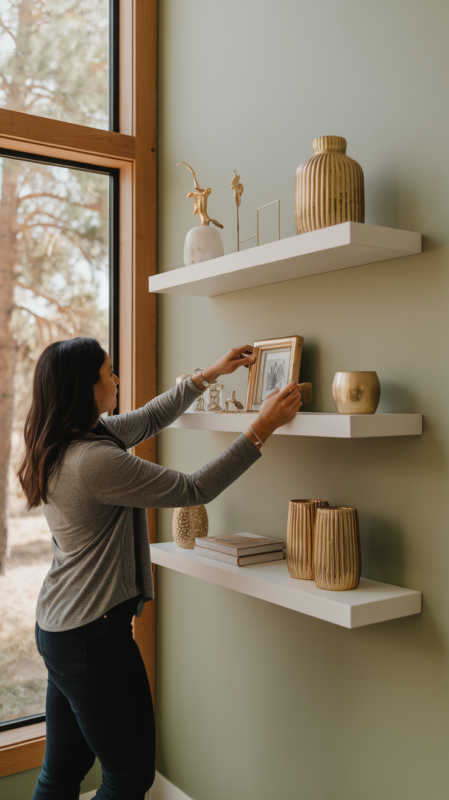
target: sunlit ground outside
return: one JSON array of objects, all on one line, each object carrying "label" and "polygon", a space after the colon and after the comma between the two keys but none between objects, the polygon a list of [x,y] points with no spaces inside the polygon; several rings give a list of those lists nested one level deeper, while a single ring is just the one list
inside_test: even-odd
[{"label": "sunlit ground outside", "polygon": [[46,672],[42,660],[36,650],[34,639],[34,623],[36,599],[52,558],[49,530],[44,516],[39,514],[14,517],[10,518],[10,551],[5,575],[1,579],[0,672],[1,720],[8,720],[43,712],[45,708]]}]

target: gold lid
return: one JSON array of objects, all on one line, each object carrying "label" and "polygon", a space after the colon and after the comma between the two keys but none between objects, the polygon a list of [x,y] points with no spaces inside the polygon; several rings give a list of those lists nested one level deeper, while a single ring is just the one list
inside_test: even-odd
[{"label": "gold lid", "polygon": [[337,136],[322,136],[314,139],[313,144],[313,149],[314,153],[333,152],[339,152],[346,153],[347,142],[345,138]]}]

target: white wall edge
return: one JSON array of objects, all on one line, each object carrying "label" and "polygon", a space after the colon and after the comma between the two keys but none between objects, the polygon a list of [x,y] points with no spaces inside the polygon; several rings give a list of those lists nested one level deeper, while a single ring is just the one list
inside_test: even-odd
[{"label": "white wall edge", "polygon": [[[155,782],[149,792],[145,796],[145,800],[193,800],[191,798],[160,774],[161,773],[156,772]],[[80,795],[80,800],[91,800],[95,797],[97,789],[94,791]]]},{"label": "white wall edge", "polygon": [[[150,791],[146,793],[145,800],[191,800],[193,799],[183,792],[176,786],[161,775],[160,772],[156,772],[156,777]],[[80,800],[91,800],[96,794],[98,790],[96,788],[93,792],[89,792],[80,795]]]},{"label": "white wall edge", "polygon": [[161,773],[156,772],[155,782],[144,800],[193,800],[190,797],[160,774]]}]

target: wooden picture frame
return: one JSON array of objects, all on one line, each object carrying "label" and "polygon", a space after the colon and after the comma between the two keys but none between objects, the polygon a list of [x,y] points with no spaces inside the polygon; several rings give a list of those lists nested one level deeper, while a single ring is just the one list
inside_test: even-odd
[{"label": "wooden picture frame", "polygon": [[298,382],[304,340],[302,336],[292,336],[280,338],[255,341],[254,346],[254,352],[257,361],[249,367],[248,379],[245,408],[247,412],[258,411],[265,397],[278,386],[281,390],[291,381]]}]

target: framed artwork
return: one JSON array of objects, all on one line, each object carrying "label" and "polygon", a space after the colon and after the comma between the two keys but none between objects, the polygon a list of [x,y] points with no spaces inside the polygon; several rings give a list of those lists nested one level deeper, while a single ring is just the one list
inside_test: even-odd
[{"label": "framed artwork", "polygon": [[246,401],[246,411],[258,411],[264,399],[276,388],[282,389],[292,381],[298,382],[304,338],[300,336],[291,336],[282,338],[258,341],[254,342],[254,352],[256,356],[256,362],[249,367]]}]

